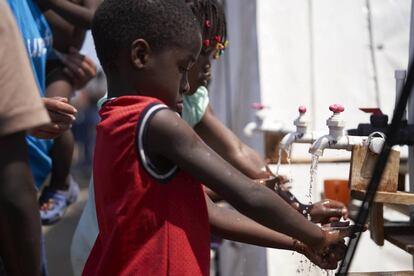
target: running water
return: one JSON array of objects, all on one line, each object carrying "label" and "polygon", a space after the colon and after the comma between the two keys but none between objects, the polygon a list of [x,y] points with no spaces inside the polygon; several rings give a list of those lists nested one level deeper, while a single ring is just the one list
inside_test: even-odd
[{"label": "running water", "polygon": [[312,157],[311,162],[310,173],[310,177],[309,192],[307,197],[309,198],[309,204],[312,204],[313,202],[313,197],[312,199],[313,194],[313,190],[316,186],[317,176],[317,172],[319,159],[319,155],[313,154]]},{"label": "running water", "polygon": [[279,176],[279,171],[281,163],[282,155],[282,149],[279,145],[278,154],[278,158],[276,170],[276,176]]},{"label": "running water", "polygon": [[[335,271],[329,270],[322,270],[311,262],[304,256],[301,256],[298,266],[296,270],[296,274],[307,275],[307,276],[314,275],[323,275],[325,271],[327,276],[333,276]],[[313,204],[313,195],[315,192],[317,181],[317,175],[319,159],[319,155],[313,154],[311,159],[310,176],[310,181],[307,198],[309,199],[309,204]],[[309,213],[308,215],[308,220],[311,220]],[[288,159],[290,162],[289,158]]]}]

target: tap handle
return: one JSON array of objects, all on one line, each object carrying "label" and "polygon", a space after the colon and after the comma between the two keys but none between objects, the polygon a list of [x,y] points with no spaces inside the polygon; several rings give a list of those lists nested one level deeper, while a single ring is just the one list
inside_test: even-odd
[{"label": "tap handle", "polygon": [[302,105],[298,107],[298,110],[300,114],[302,114],[306,113],[307,110],[306,106]]},{"label": "tap handle", "polygon": [[268,107],[268,106],[265,105],[261,103],[252,103],[251,106],[252,108],[257,110],[261,110]]},{"label": "tap handle", "polygon": [[342,105],[338,104],[333,104],[329,106],[329,110],[335,113],[340,113],[344,111],[345,109]]}]

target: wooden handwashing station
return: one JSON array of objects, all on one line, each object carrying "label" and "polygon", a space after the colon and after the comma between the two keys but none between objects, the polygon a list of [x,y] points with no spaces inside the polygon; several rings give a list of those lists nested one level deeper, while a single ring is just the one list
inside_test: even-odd
[{"label": "wooden handwashing station", "polygon": [[[384,245],[384,240],[388,241],[414,256],[414,226],[410,226],[408,222],[395,222],[385,220],[383,216],[383,209],[384,205],[407,215],[409,212],[408,207],[414,204],[414,193],[403,192],[405,184],[405,171],[400,169],[400,151],[392,150],[382,177],[374,202],[370,210],[369,219],[369,224],[370,236],[375,243],[380,246]],[[369,151],[366,146],[354,146],[351,159],[350,178],[351,197],[354,199],[363,200],[367,186],[370,180],[378,155]],[[414,275],[414,272],[407,274],[407,272],[400,272],[400,274],[391,274],[386,274],[351,274],[349,275]]]}]

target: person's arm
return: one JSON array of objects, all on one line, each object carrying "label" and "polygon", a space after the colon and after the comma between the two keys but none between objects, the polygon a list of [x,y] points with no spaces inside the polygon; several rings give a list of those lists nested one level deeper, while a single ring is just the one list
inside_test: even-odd
[{"label": "person's arm", "polygon": [[266,178],[270,176],[270,175],[266,168],[266,164],[257,152],[242,142],[240,140],[233,132],[221,123],[215,115],[210,105],[208,105],[207,109],[202,119],[194,128],[195,132],[202,138],[204,142],[208,145],[224,159],[227,161],[240,171],[250,178],[255,179]]},{"label": "person's arm", "polygon": [[61,0],[37,0],[40,7],[44,10],[51,10],[55,12],[60,16],[76,27],[87,29],[89,29],[91,25],[94,14],[97,8],[101,2],[101,0],[84,0],[82,6],[75,1]]},{"label": "person's arm", "polygon": [[151,151],[149,156],[157,158],[166,158],[191,174],[211,189],[219,194],[239,211],[250,218],[267,227],[290,236],[301,241],[310,246],[323,247],[334,242],[338,242],[344,237],[350,234],[350,229],[330,231],[323,230],[305,218],[280,198],[277,194],[270,192],[268,188],[257,184],[237,170],[206,145],[188,125],[171,110],[160,110],[150,119],[147,134],[147,146]]},{"label": "person's arm", "polygon": [[[310,205],[303,204],[288,190],[283,187],[283,180],[274,176],[267,166],[267,165],[257,152],[245,144],[229,129],[221,123],[215,115],[210,105],[208,105],[207,109],[201,121],[195,126],[194,130],[202,139],[208,145],[227,161],[244,174],[250,178],[255,179],[262,179],[264,184],[277,192],[280,197],[306,217],[310,215],[313,222],[319,222],[326,223],[329,219],[333,218],[340,219],[343,215],[346,219],[348,213],[347,209],[343,203],[331,200],[327,200]],[[220,200],[220,196],[208,189],[206,190],[210,197],[216,201]],[[270,177],[275,177],[273,182],[265,181]]]},{"label": "person's arm", "polygon": [[35,186],[33,182],[28,162],[28,155],[25,140],[25,136],[24,131],[9,135],[0,137],[0,224],[0,255],[3,260],[8,276],[36,275],[40,275],[40,238],[41,234],[40,221],[36,196]]},{"label": "person's arm", "polygon": [[206,200],[208,211],[210,226],[213,233],[218,236],[227,239],[259,246],[286,250],[295,251],[306,256],[310,260],[321,268],[326,269],[335,269],[337,265],[337,261],[342,258],[341,252],[331,254],[318,254],[311,248],[301,242],[290,237],[272,230],[259,224],[236,211],[226,208],[220,207],[213,203],[211,199],[206,195]]},{"label": "person's arm", "polygon": [[72,80],[72,84],[74,87],[74,89],[80,89],[86,85],[89,81],[97,75],[97,67],[93,60],[87,56],[82,54],[75,48],[71,47],[68,54],[64,54],[60,56],[60,60],[65,66],[63,72]]}]

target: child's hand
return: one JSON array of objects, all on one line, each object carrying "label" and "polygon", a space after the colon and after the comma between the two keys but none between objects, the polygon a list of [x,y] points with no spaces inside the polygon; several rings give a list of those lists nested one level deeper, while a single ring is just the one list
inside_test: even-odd
[{"label": "child's hand", "polygon": [[359,232],[365,232],[368,228],[367,224],[363,226],[357,225],[351,225],[347,222],[341,222],[337,221],[323,226],[322,227],[324,237],[324,241],[319,245],[316,246],[323,250],[334,244],[343,242],[344,237],[354,237],[355,234]]},{"label": "child's hand", "polygon": [[306,256],[310,261],[322,269],[336,269],[339,261],[344,257],[346,250],[346,246],[343,241],[329,247],[322,251],[316,250],[301,243],[297,241],[296,250],[297,252],[302,254]]},{"label": "child's hand", "polygon": [[95,63],[91,59],[84,55],[80,54],[78,50],[72,47],[71,47],[68,54],[63,54],[60,59],[65,66],[64,73],[70,77],[73,85],[75,89],[79,89],[86,85],[92,78],[96,76],[97,70]]},{"label": "child's hand", "polygon": [[256,179],[255,182],[259,184],[263,185],[271,189],[272,190],[274,190],[278,187],[276,186],[283,187],[283,185],[289,182],[289,180],[286,176],[282,175],[274,176],[275,175],[270,175],[270,176],[266,178]]},{"label": "child's hand", "polygon": [[57,137],[61,135],[65,131],[69,129],[75,119],[76,109],[68,103],[66,98],[56,97],[51,98],[42,98],[44,105],[47,110],[51,120],[51,123],[29,130],[29,134],[37,138],[44,139],[52,139]]},{"label": "child's hand", "polygon": [[311,217],[312,222],[325,224],[329,222],[338,220],[342,217],[346,219],[348,218],[348,210],[345,205],[341,202],[333,200],[327,199],[313,204],[309,206],[309,213]]}]

